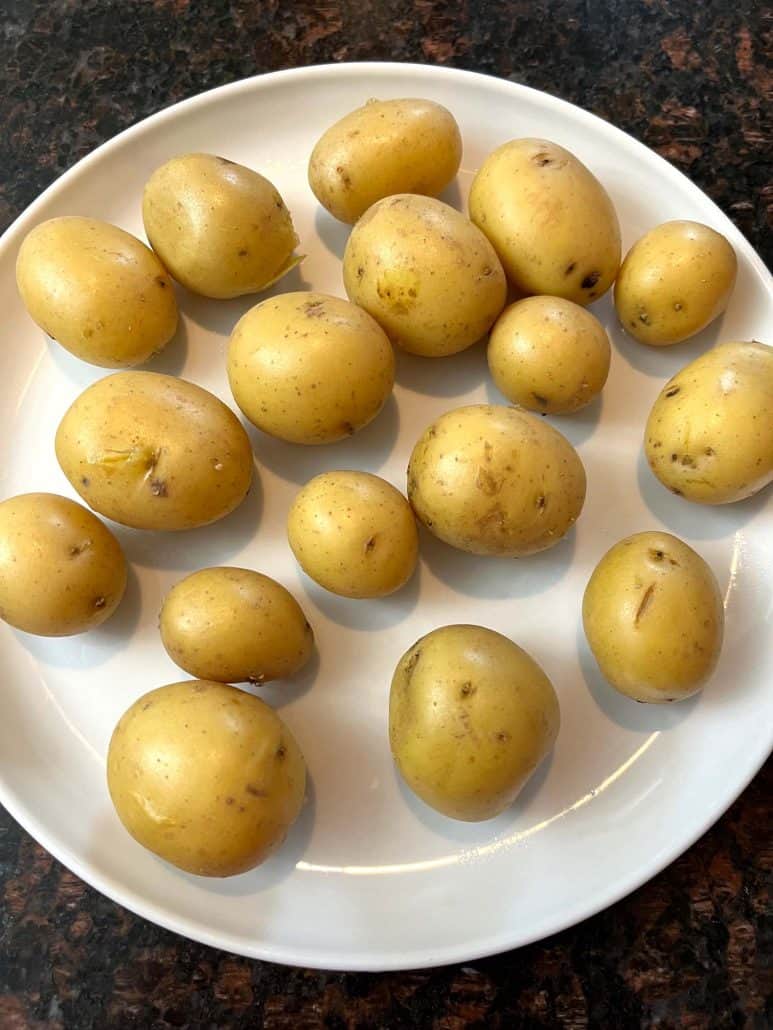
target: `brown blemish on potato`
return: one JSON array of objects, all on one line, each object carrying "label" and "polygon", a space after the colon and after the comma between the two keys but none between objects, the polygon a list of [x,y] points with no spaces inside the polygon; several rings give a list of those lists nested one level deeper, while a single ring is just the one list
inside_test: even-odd
[{"label": "brown blemish on potato", "polygon": [[481,466],[478,469],[476,480],[476,487],[488,496],[493,496],[499,492],[501,484],[489,471]]},{"label": "brown blemish on potato", "polygon": [[262,789],[255,786],[254,784],[248,783],[245,788],[246,792],[251,795],[255,797],[268,797],[268,792]]},{"label": "brown blemish on potato", "polygon": [[168,491],[166,483],[162,480],[156,479],[151,479],[149,482],[152,495],[156,497],[164,498],[168,496]]},{"label": "brown blemish on potato", "polygon": [[147,701],[146,703],[142,705],[142,711],[146,711],[147,710],[153,705],[153,701]]},{"label": "brown blemish on potato", "polygon": [[233,805],[235,800],[232,796],[229,796],[225,798],[225,804],[229,806]]},{"label": "brown blemish on potato", "polygon": [[70,557],[74,558],[80,555],[91,546],[91,540],[88,539],[77,545],[72,545],[69,549],[69,553]]},{"label": "brown blemish on potato", "polygon": [[535,502],[537,508],[540,513],[544,513],[546,506],[546,498],[544,494],[541,494],[536,497]]},{"label": "brown blemish on potato", "polygon": [[93,604],[94,608],[98,610],[103,609],[106,605],[106,598],[103,596],[99,596],[94,600]]},{"label": "brown blemish on potato", "polygon": [[541,151],[532,156],[531,160],[540,167],[545,167],[554,163],[554,160],[547,152]]},{"label": "brown blemish on potato", "polygon": [[336,167],[336,172],[339,176],[345,188],[347,189],[351,188],[351,177],[343,166],[340,165]]},{"label": "brown blemish on potato", "polygon": [[279,760],[283,760],[286,755],[286,747],[281,743],[276,752],[275,757]]},{"label": "brown blemish on potato", "polygon": [[673,305],[673,309],[678,312],[682,310],[683,306],[681,302],[675,302]]},{"label": "brown blemish on potato", "polygon": [[584,277],[581,283],[581,289],[592,289],[598,282],[601,276],[601,272],[594,270]]},{"label": "brown blemish on potato", "polygon": [[672,566],[679,567],[679,562],[661,549],[656,549],[652,548],[648,550],[649,557],[656,562],[661,562],[665,560]]},{"label": "brown blemish on potato", "polygon": [[565,276],[569,276],[575,271],[577,263],[575,261],[571,261],[565,270]]},{"label": "brown blemish on potato", "polygon": [[256,686],[260,685],[264,683],[266,679],[265,675],[262,673],[250,673],[247,679],[250,684]]},{"label": "brown blemish on potato", "polygon": [[376,543],[376,536],[374,535],[366,541],[364,546],[364,550],[366,554],[372,552],[375,547]]},{"label": "brown blemish on potato", "polygon": [[471,681],[465,681],[461,686],[460,690],[460,694],[462,698],[467,698],[475,694],[477,689],[472,683]]},{"label": "brown blemish on potato", "polygon": [[355,431],[353,424],[347,421],[341,422],[341,427],[347,435],[353,435]]},{"label": "brown blemish on potato", "polygon": [[88,488],[90,485],[90,479],[87,477],[83,476],[82,478],[81,476],[81,483],[84,487]]},{"label": "brown blemish on potato", "polygon": [[204,692],[208,689],[208,685],[199,681],[194,684],[192,688],[193,692],[200,693]]},{"label": "brown blemish on potato", "polygon": [[682,496],[682,491],[679,489],[675,487],[669,487],[672,493],[673,493],[678,496]]},{"label": "brown blemish on potato", "polygon": [[166,280],[161,276],[155,277],[155,281],[162,289],[166,289],[168,284]]},{"label": "brown blemish on potato", "polygon": [[405,676],[407,681],[410,681],[415,671],[415,669],[421,657],[422,652],[421,648],[417,648],[410,657],[405,667]]},{"label": "brown blemish on potato", "polygon": [[303,306],[304,312],[308,318],[318,318],[324,316],[324,300],[308,301]]},{"label": "brown blemish on potato", "polygon": [[477,520],[477,524],[482,534],[488,534],[489,531],[501,533],[504,529],[505,521],[505,516],[503,510],[498,505],[493,507],[483,516]]},{"label": "brown blemish on potato", "polygon": [[495,734],[497,742],[505,743],[510,740],[510,733],[504,730],[500,730]]},{"label": "brown blemish on potato", "polygon": [[706,447],[704,451],[704,455],[708,457],[711,457],[715,455],[715,450],[711,447]]},{"label": "brown blemish on potato", "polygon": [[220,156],[216,156],[216,160],[223,164],[228,165],[233,165],[236,163],[228,159],[226,159]]},{"label": "brown blemish on potato", "polygon": [[634,626],[638,626],[641,619],[649,607],[651,605],[655,590],[655,585],[653,582],[645,591],[634,618]]},{"label": "brown blemish on potato", "polygon": [[671,462],[676,462],[678,457],[679,456],[675,453],[672,453],[671,456]]},{"label": "brown blemish on potato", "polygon": [[651,325],[651,321],[649,316],[646,311],[641,311],[638,316],[639,322],[647,326]]},{"label": "brown blemish on potato", "polygon": [[665,391],[664,395],[667,399],[677,395],[680,391],[681,388],[678,386],[673,386]]},{"label": "brown blemish on potato", "polygon": [[532,392],[532,396],[537,404],[543,407],[547,406],[548,402],[548,399],[542,395]]},{"label": "brown blemish on potato", "polygon": [[249,252],[247,248],[242,248],[237,251],[237,256],[241,257],[245,257],[247,256]]}]

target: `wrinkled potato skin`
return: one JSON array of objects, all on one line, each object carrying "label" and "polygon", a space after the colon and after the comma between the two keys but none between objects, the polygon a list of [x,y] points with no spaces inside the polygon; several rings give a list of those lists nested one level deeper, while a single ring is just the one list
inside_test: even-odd
[{"label": "wrinkled potato skin", "polygon": [[586,479],[582,462],[571,444],[556,430],[530,413],[498,405],[472,405],[447,412],[427,429],[414,448],[408,468],[408,497],[418,518],[436,537],[459,549],[477,554],[519,557],[544,550],[558,543],[578,518],[585,499]]},{"label": "wrinkled potato skin", "polygon": [[58,462],[75,490],[97,512],[120,523],[139,529],[180,530],[208,524],[228,514],[240,504],[251,486],[254,459],[246,431],[231,410],[210,392],[176,377],[147,372],[121,372],[96,381],[79,396],[65,414],[57,430],[55,443]]},{"label": "wrinkled potato skin", "polygon": [[709,566],[694,550],[674,536],[661,532],[642,532],[623,539],[605,554],[590,577],[583,599],[583,624],[588,643],[606,679],[621,693],[637,701],[657,703],[682,700],[697,692],[711,675],[718,661],[723,637],[724,611],[719,587]]},{"label": "wrinkled potato skin", "polygon": [[372,100],[347,115],[328,129],[315,146],[310,159],[308,173],[309,185],[319,201],[333,216],[351,225],[375,202],[389,196],[406,193],[436,196],[449,184],[458,171],[462,154],[462,140],[456,121],[447,109],[429,100],[415,99]]},{"label": "wrinkled potato skin", "polygon": [[347,301],[320,293],[297,292],[278,295],[259,304],[244,315],[233,330],[228,355],[228,375],[234,398],[246,417],[262,431],[292,443],[325,444],[345,438],[375,419],[393,390],[395,367],[394,351],[385,333],[368,313]]},{"label": "wrinkled potato skin", "polygon": [[753,495],[773,482],[773,347],[753,341],[726,343],[706,352],[675,375],[662,389],[652,408],[645,429],[645,453],[653,474],[671,491],[691,501],[713,505],[731,503]]},{"label": "wrinkled potato skin", "polygon": [[313,632],[298,602],[282,585],[265,575],[241,568],[215,567],[198,571],[178,582],[166,596],[160,615],[160,631],[163,644],[173,661],[196,678],[231,683],[246,682],[259,683],[290,677],[306,664],[312,653],[314,644]]},{"label": "wrinkled potato skin", "polygon": [[19,293],[32,319],[51,337],[78,358],[100,367],[121,368],[143,363],[170,341],[177,329],[178,311],[172,281],[156,255],[137,238],[113,225],[95,219],[71,216],[51,219],[35,227],[24,240],[17,256],[16,274]]},{"label": "wrinkled potato skin", "polygon": [[492,818],[509,806],[553,746],[560,728],[559,702],[550,680],[528,654],[503,635],[478,626],[456,625],[436,629],[415,643],[399,661],[390,690],[389,731],[392,755],[405,782],[424,802],[448,817],[469,822]]},{"label": "wrinkled potato skin", "polygon": [[657,226],[636,242],[625,257],[615,283],[614,298],[618,317],[625,330],[639,342],[653,346],[669,346],[685,340],[701,331],[726,309],[736,281],[737,261],[734,250],[725,237],[707,226],[692,221],[670,221]]},{"label": "wrinkled potato skin", "polygon": [[492,329],[487,352],[489,367],[496,386],[513,403],[543,414],[571,413],[587,405],[600,393],[607,379],[611,357],[609,338],[600,322],[589,312],[570,301],[556,297],[539,296],[523,299],[506,308]]},{"label": "wrinkled potato skin", "polygon": [[48,492],[17,495],[0,503],[0,618],[15,627],[31,634],[54,637],[78,634],[94,628],[109,619],[123,598],[127,580],[127,565],[119,542],[95,515],[72,500]]},{"label": "wrinkled potato skin", "polygon": [[280,846],[300,812],[304,800],[306,772],[303,757],[294,738],[279,716],[259,699],[233,686],[200,680],[169,684],[145,694],[124,713],[113,732],[107,759],[107,777],[110,796],[124,827],[141,845],[181,869],[201,876],[224,877],[239,874],[259,865]]},{"label": "wrinkled potato skin", "polygon": [[392,341],[408,352],[428,357],[441,357],[459,352],[483,337],[501,311],[506,299],[506,280],[500,263],[488,239],[460,213],[437,199],[406,194],[387,198],[374,204],[355,225],[345,248],[343,273],[346,291],[350,299],[368,311],[387,333]]},{"label": "wrinkled potato skin", "polygon": [[404,496],[390,484],[374,475],[353,471],[334,471],[317,476],[304,486],[295,499],[288,515],[288,539],[292,550],[301,567],[314,581],[333,593],[350,598],[376,598],[393,593],[405,584],[414,572],[418,558],[418,536],[414,516]]},{"label": "wrinkled potato skin", "polygon": [[511,284],[524,295],[539,294],[562,297],[584,306],[600,298],[613,283],[620,263],[621,249],[619,222],[608,194],[589,170],[570,152],[552,142],[536,139],[515,139],[499,147],[486,160],[472,183],[469,199],[470,219],[485,233],[496,249]]},{"label": "wrinkled potato skin", "polygon": [[177,281],[195,293],[215,299],[225,299],[260,291],[279,279],[302,259],[292,254],[298,242],[289,212],[274,185],[255,171],[220,157],[206,154],[188,154],[171,159],[155,171],[145,186],[142,207],[145,230],[153,248]]}]

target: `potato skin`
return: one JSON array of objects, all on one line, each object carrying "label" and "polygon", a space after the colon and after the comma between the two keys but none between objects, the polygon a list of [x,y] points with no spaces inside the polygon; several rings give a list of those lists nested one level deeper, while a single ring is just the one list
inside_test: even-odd
[{"label": "potato skin", "polygon": [[585,499],[586,480],[583,465],[576,451],[559,432],[528,412],[497,405],[472,405],[447,412],[427,429],[415,446],[408,467],[408,497],[419,520],[437,537],[456,548],[478,554],[519,557],[545,550],[559,542],[579,516]]},{"label": "potato skin", "polygon": [[313,632],[300,606],[290,592],[273,579],[254,571],[240,568],[216,567],[199,570],[179,581],[166,596],[160,615],[160,631],[163,644],[172,660],[196,678],[233,683],[244,682],[261,683],[291,676],[306,664],[312,653],[314,644]]},{"label": "potato skin", "polygon": [[32,319],[53,339],[80,359],[101,367],[120,368],[142,364],[171,340],[177,328],[178,310],[171,279],[156,255],[137,238],[117,227],[96,219],[71,216],[51,219],[36,226],[24,239],[17,258],[16,271],[18,291]]},{"label": "potato skin", "polygon": [[292,254],[298,242],[289,212],[281,196],[271,182],[255,171],[218,156],[197,153],[177,156],[155,170],[145,186],[142,207],[145,230],[153,248],[176,280],[192,291],[210,298],[224,299],[260,291],[279,279],[302,259]]},{"label": "potato skin", "polygon": [[461,161],[462,141],[458,125],[447,108],[428,100],[410,98],[383,101],[372,99],[363,106],[351,112],[328,129],[316,144],[311,155],[308,172],[309,185],[320,203],[335,217],[351,225],[376,201],[392,195],[406,193],[436,196],[454,179]]},{"label": "potato skin", "polygon": [[119,542],[101,521],[81,505],[67,498],[48,493],[30,493],[12,497],[0,503],[0,618],[15,627],[31,634],[54,637],[78,634],[94,628],[109,619],[123,598],[127,580],[127,564]]},{"label": "potato skin", "polygon": [[469,199],[470,218],[493,243],[510,281],[523,295],[540,294],[562,297],[584,306],[601,297],[611,287],[620,265],[621,245],[619,224],[612,202],[601,184],[573,154],[553,142],[528,138],[513,140],[499,147],[487,158],[472,183]]},{"label": "potato skin", "polygon": [[144,372],[119,372],[99,380],[82,392],[65,414],[56,432],[56,453],[60,466],[76,491],[96,511],[119,523],[141,529],[180,530],[212,523],[237,507],[248,493],[253,473],[253,454],[245,430],[232,411],[210,392],[176,377]]},{"label": "potato skin", "polygon": [[405,782],[424,802],[450,818],[468,821],[491,819],[510,805],[556,741],[560,724],[559,703],[551,682],[534,660],[511,640],[487,628],[469,625],[455,625],[438,628],[417,641],[403,656],[396,669],[390,691],[389,732],[392,755]]},{"label": "potato skin", "polygon": [[496,386],[510,401],[529,410],[549,414],[571,413],[588,404],[601,392],[609,372],[611,353],[609,339],[602,325],[592,314],[573,302],[558,297],[538,296],[520,300],[506,308],[491,330],[487,354],[489,367]]},{"label": "potato skin", "polygon": [[658,703],[685,699],[699,690],[714,671],[721,649],[724,620],[722,598],[714,574],[700,555],[678,538],[664,532],[642,532],[625,538],[612,547],[598,563],[586,587],[583,602],[583,623],[587,640],[604,676],[619,692],[637,701]]},{"label": "potato skin", "polygon": [[262,431],[292,443],[325,444],[347,437],[374,419],[392,392],[395,370],[394,351],[385,333],[370,315],[353,303],[321,293],[296,292],[277,295],[257,305],[240,318],[232,334],[228,354],[228,376],[234,398],[246,417]]},{"label": "potato skin", "polygon": [[307,575],[331,592],[350,598],[376,598],[393,593],[405,584],[414,572],[418,558],[418,536],[414,516],[404,496],[385,480],[367,473],[354,471],[334,471],[317,476],[304,486],[295,498],[288,515],[288,540],[295,557]]},{"label": "potato skin", "polygon": [[428,357],[443,357],[464,350],[485,335],[504,306],[506,295],[505,276],[495,251],[484,235],[461,214],[437,199],[405,194],[378,201],[360,218],[351,233],[344,254],[344,284],[348,297],[371,314],[387,333],[392,341],[408,352]]},{"label": "potato skin", "polygon": [[112,735],[107,756],[107,785],[117,813],[128,832],[143,846],[182,870],[202,876],[223,877],[239,874],[261,863],[280,846],[300,812],[305,794],[305,764],[297,743],[277,713],[259,699],[233,686],[195,679],[161,687],[140,697],[121,717]]},{"label": "potato skin", "polygon": [[645,429],[645,453],[652,472],[669,490],[691,501],[711,505],[731,503],[753,495],[773,482],[773,347],[752,341],[725,343],[708,351],[682,369],[663,387],[652,408]]},{"label": "potato skin", "polygon": [[614,298],[618,317],[625,330],[639,342],[653,346],[669,346],[685,340],[701,331],[726,309],[736,281],[737,261],[733,248],[724,236],[701,223],[677,220],[664,223],[652,229],[633,245],[623,261],[615,283]]}]

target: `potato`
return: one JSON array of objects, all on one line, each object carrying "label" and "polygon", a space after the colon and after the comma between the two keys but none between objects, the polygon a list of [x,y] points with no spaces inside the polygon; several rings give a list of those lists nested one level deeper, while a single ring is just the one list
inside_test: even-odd
[{"label": "potato", "polygon": [[505,276],[497,256],[485,236],[457,211],[436,199],[406,194],[387,198],[374,204],[357,222],[348,240],[344,256],[344,284],[349,298],[364,308],[380,323],[394,343],[412,353],[434,358],[464,350],[485,335],[504,306],[506,295]]},{"label": "potato", "polygon": [[288,540],[295,557],[307,575],[327,590],[350,598],[371,598],[389,595],[404,585],[413,574],[418,560],[418,535],[412,511],[402,494],[381,478],[364,472],[350,471],[334,471],[317,476],[304,486],[293,502],[288,517]]},{"label": "potato", "polygon": [[274,185],[257,172],[221,157],[205,154],[186,154],[169,160],[154,172],[145,186],[142,205],[145,230],[153,248],[176,280],[194,292],[210,298],[230,298],[263,290],[282,277],[303,259],[293,253],[298,241],[289,212]]},{"label": "potato", "polygon": [[80,217],[58,217],[39,224],[24,239],[17,258],[16,275],[19,292],[30,316],[49,336],[79,358],[97,366],[119,368],[140,364],[162,349],[174,335],[178,320],[178,310],[171,279],[155,254],[137,238],[115,226],[95,219]]},{"label": "potato", "polygon": [[557,297],[540,296],[523,299],[509,306],[498,319],[491,333],[488,348],[488,364],[496,386],[513,403],[537,412],[556,414],[573,412],[591,402],[601,391],[607,379],[611,356],[609,339],[602,325],[592,314],[573,302]]},{"label": "potato", "polygon": [[664,702],[681,700],[700,690],[715,668],[722,644],[724,612],[720,591],[710,567],[691,547],[668,533],[656,531],[633,534],[613,546],[598,563],[586,587],[583,602],[583,624],[588,643],[606,679],[621,693],[640,702]]},{"label": "potato", "polygon": [[334,216],[344,222],[353,223],[376,201],[396,194],[407,193],[437,196],[454,178],[461,162],[462,142],[458,126],[450,111],[438,104],[424,99],[401,99],[382,101],[372,99],[331,126],[318,141],[311,155],[308,171],[309,185],[320,203]]},{"label": "potato", "polygon": [[469,199],[470,218],[487,236],[496,249],[509,280],[523,295],[542,294],[561,297],[584,306],[601,297],[611,287],[620,265],[621,245],[619,224],[612,202],[598,180],[573,154],[554,143],[538,139],[515,139],[499,147],[488,157],[472,182]]},{"label": "potato", "polygon": [[574,448],[559,432],[535,416],[519,410],[497,405],[470,405],[445,413],[425,431],[413,450],[408,468],[408,497],[418,518],[436,537],[457,548],[477,554],[519,557],[544,550],[559,542],[579,516],[584,502],[586,485],[584,468]]},{"label": "potato", "polygon": [[127,580],[127,566],[120,544],[100,520],[79,504],[64,497],[47,493],[28,493],[0,502],[0,617],[9,624],[28,633],[52,637],[73,635],[87,631],[106,621],[114,612],[123,597]]},{"label": "potato", "polygon": [[248,681],[255,684],[291,676],[306,664],[313,650],[314,638],[311,627],[294,597],[278,582],[257,572],[240,568],[217,567],[200,570],[179,581],[166,596],[160,615],[160,631],[163,644],[171,658],[185,671],[198,678],[232,683]]},{"label": "potato", "polygon": [[165,685],[142,696],[123,714],[112,735],[107,756],[107,785],[117,813],[128,832],[147,849],[185,871],[205,876],[222,877],[240,874],[260,864],[281,845],[300,812],[305,794],[305,763],[296,741],[277,713],[259,699],[233,686],[202,679]]},{"label": "potato", "polygon": [[119,372],[95,382],[81,393],[62,418],[55,439],[57,460],[73,487],[94,510],[122,524],[142,529],[180,530],[208,524],[228,514],[240,504],[250,488],[253,472],[252,450],[246,432],[232,411],[206,390],[175,377],[147,372]]},{"label": "potato", "polygon": [[668,381],[653,405],[645,429],[645,451],[648,463],[656,476],[669,490],[689,500],[705,504],[724,504],[738,501],[757,493],[773,481],[773,347],[753,341],[727,343],[710,350],[689,364]]},{"label": "potato", "polygon": [[614,297],[618,318],[627,332],[640,342],[653,346],[667,346],[681,342],[701,331],[726,309],[735,284],[737,265],[736,253],[725,237],[707,226],[691,221],[670,221],[657,226],[636,242],[625,257],[615,282]]},{"label": "potato", "polygon": [[301,292],[281,294],[257,305],[243,316],[232,333],[228,355],[228,375],[234,398],[246,417],[263,431],[292,443],[325,444],[347,437],[373,420],[392,392],[395,370],[394,351],[385,333],[368,313],[347,301],[320,293]]},{"label": "potato", "polygon": [[560,723],[559,702],[550,680],[528,654],[505,636],[486,628],[470,625],[453,625],[434,630],[415,643],[401,658],[390,686],[389,731],[392,755],[405,782],[424,802],[448,817],[467,821],[491,819],[510,805],[556,741]]}]

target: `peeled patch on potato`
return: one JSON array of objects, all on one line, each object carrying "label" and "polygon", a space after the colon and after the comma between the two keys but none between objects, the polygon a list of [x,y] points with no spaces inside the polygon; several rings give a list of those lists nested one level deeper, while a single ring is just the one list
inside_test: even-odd
[{"label": "peeled patch on potato", "polygon": [[382,101],[374,99],[348,114],[328,129],[316,144],[311,155],[308,172],[309,185],[320,203],[337,219],[352,224],[376,201],[392,195],[406,193],[436,196],[449,184],[458,171],[462,154],[462,141],[457,122],[445,107],[425,99],[399,99]]}]

